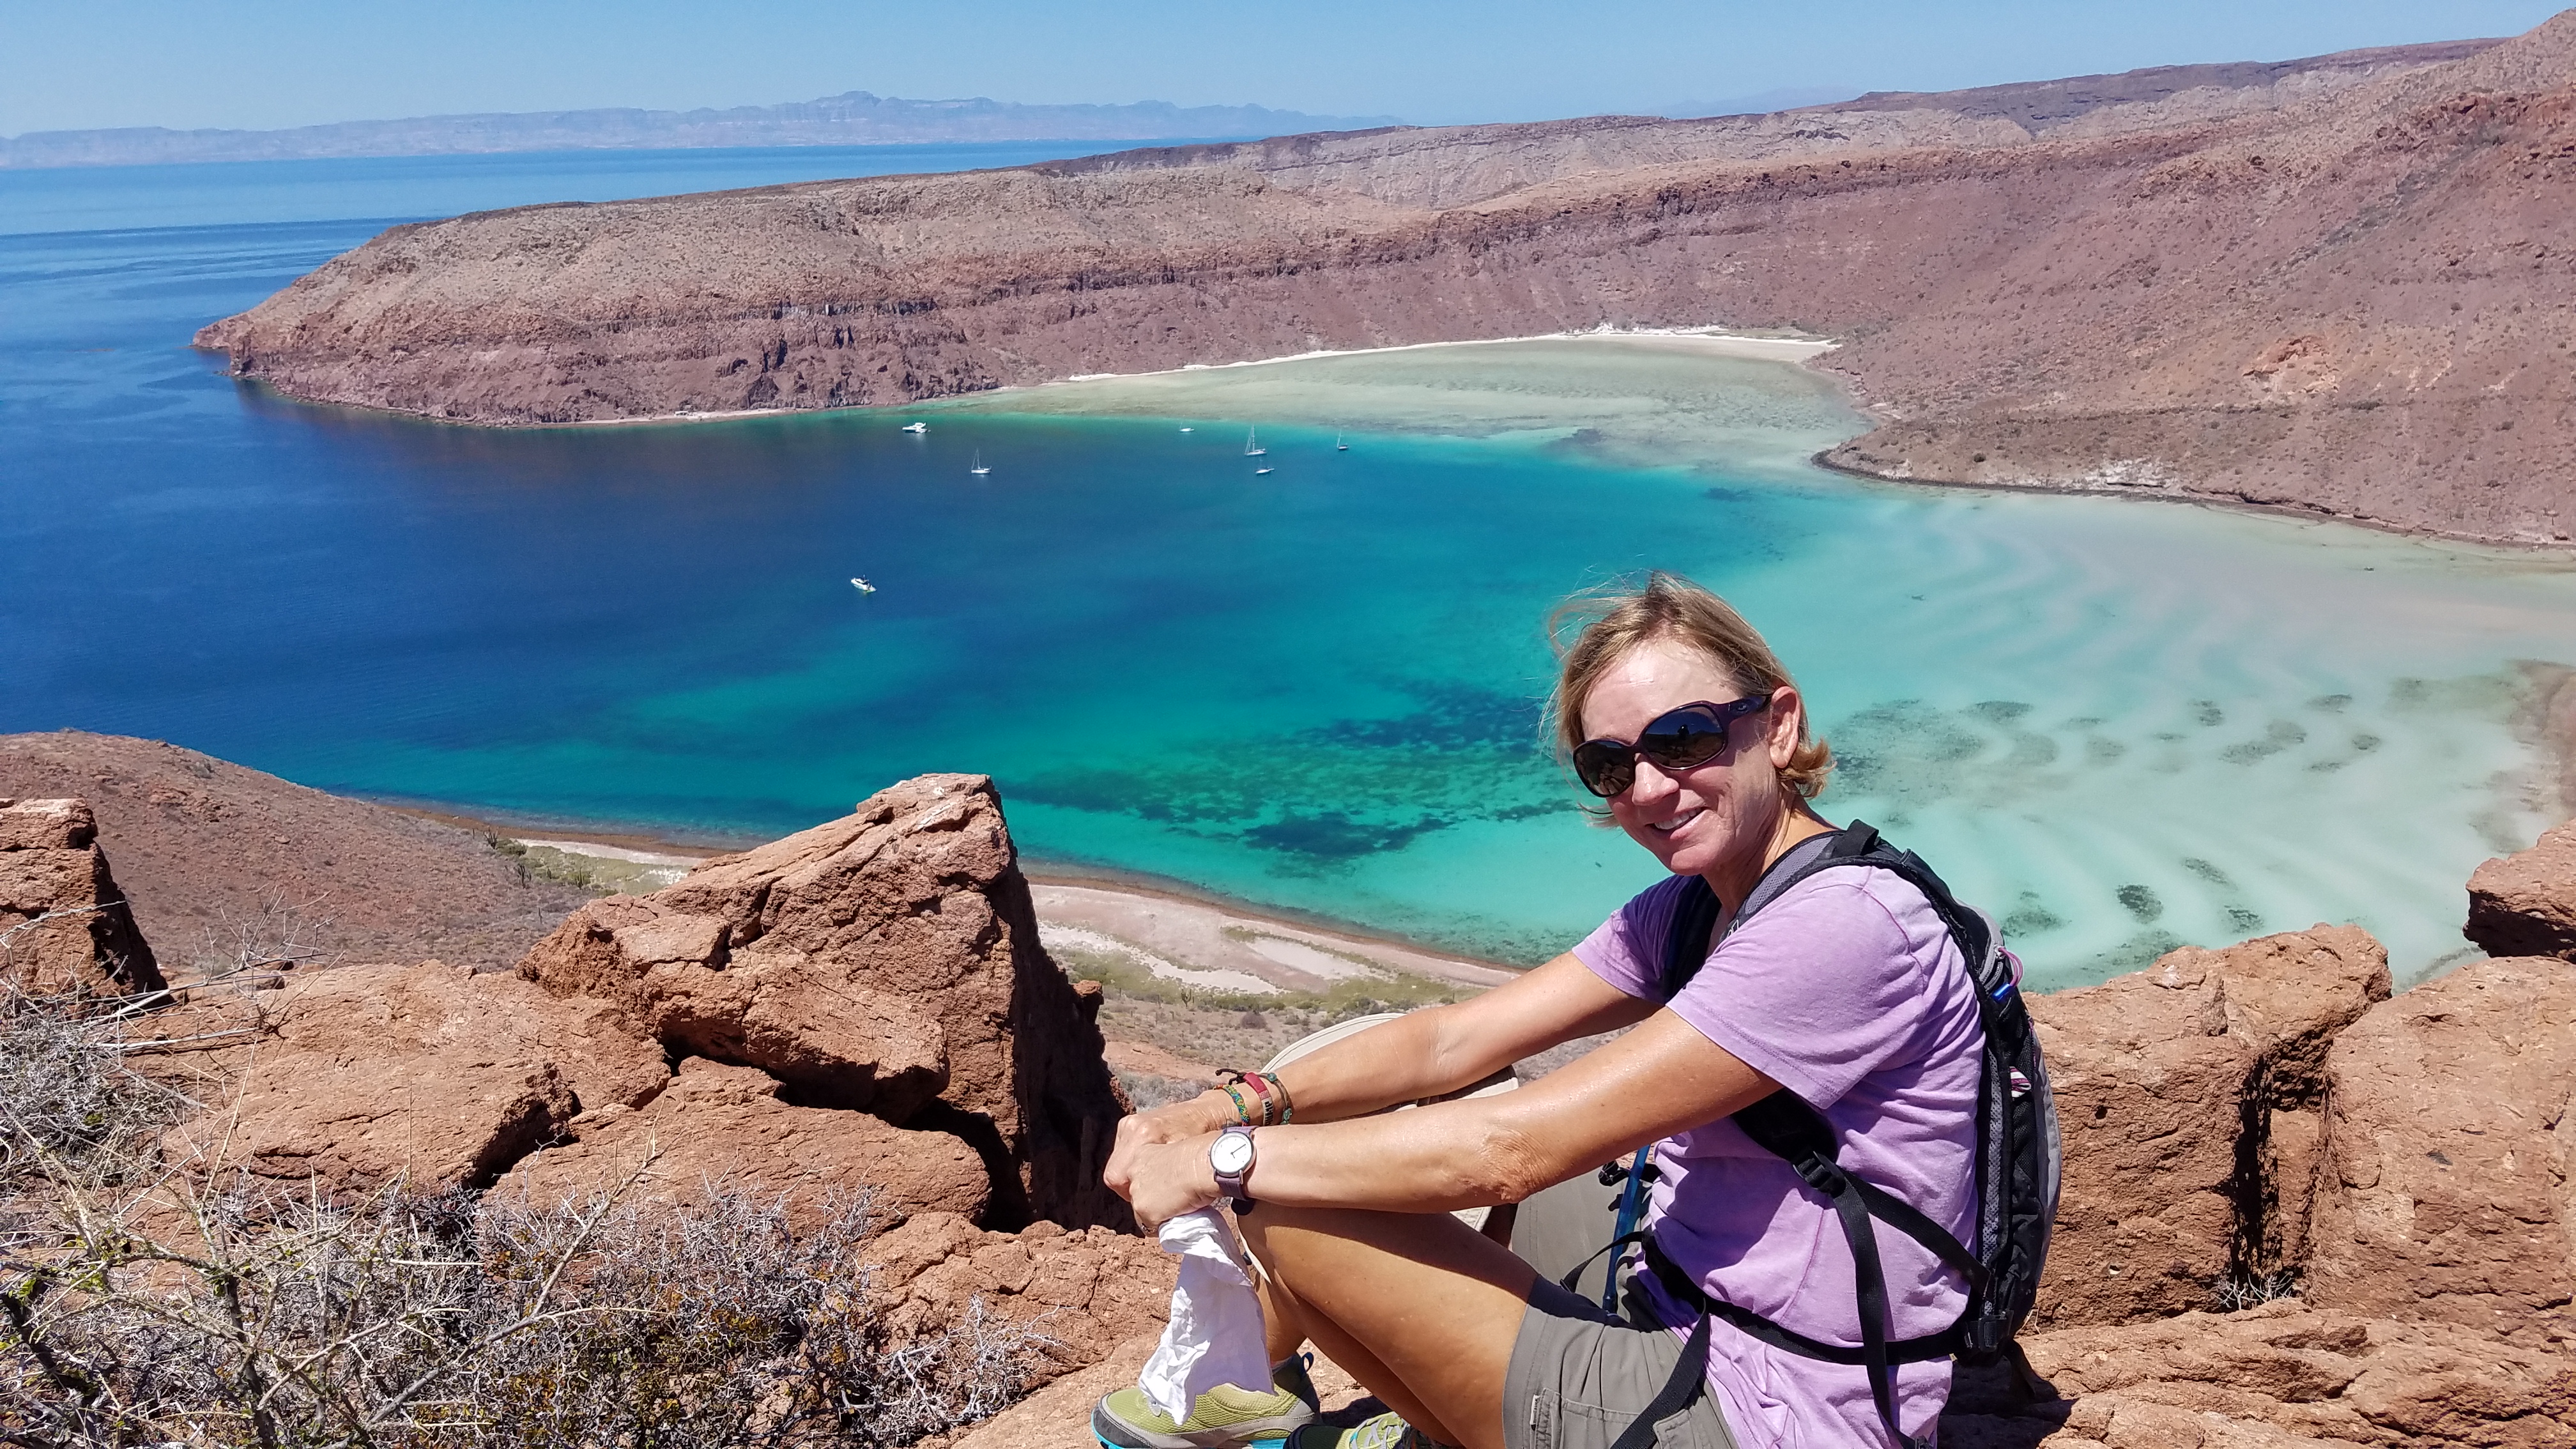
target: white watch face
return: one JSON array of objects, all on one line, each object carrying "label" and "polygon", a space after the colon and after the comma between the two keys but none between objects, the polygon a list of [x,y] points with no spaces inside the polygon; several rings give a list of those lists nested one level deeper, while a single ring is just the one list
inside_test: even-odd
[{"label": "white watch face", "polygon": [[1228,1176],[1240,1176],[1253,1162],[1253,1143],[1248,1133],[1227,1133],[1220,1136],[1211,1148],[1211,1163],[1217,1173]]}]

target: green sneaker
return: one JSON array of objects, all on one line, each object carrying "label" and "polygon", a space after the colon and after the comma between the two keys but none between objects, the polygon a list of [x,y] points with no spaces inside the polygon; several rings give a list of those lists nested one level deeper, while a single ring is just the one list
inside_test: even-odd
[{"label": "green sneaker", "polygon": [[1189,1416],[1177,1424],[1148,1401],[1140,1388],[1130,1384],[1103,1397],[1092,1412],[1092,1430],[1104,1449],[1222,1449],[1251,1444],[1276,1445],[1294,1431],[1313,1422],[1320,1410],[1304,1356],[1299,1354],[1273,1367],[1273,1392],[1259,1395],[1231,1385],[1219,1385],[1193,1403]]},{"label": "green sneaker", "polygon": [[1449,1449],[1417,1431],[1397,1413],[1386,1411],[1347,1429],[1338,1429],[1326,1423],[1310,1423],[1290,1435],[1282,1449]]}]

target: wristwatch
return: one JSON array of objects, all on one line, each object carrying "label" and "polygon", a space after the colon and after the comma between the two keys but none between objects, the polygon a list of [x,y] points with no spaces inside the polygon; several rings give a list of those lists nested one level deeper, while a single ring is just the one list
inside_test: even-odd
[{"label": "wristwatch", "polygon": [[1220,1193],[1230,1199],[1237,1213],[1248,1210],[1252,1205],[1244,1180],[1255,1165],[1256,1153],[1253,1128],[1247,1126],[1231,1126],[1222,1130],[1210,1148],[1210,1161]]}]

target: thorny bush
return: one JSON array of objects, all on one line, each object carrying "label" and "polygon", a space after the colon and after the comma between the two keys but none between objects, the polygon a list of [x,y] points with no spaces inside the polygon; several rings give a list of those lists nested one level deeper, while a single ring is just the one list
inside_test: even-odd
[{"label": "thorny bush", "polygon": [[34,1446],[510,1446],[515,1449],[903,1444],[993,1414],[1019,1394],[1043,1337],[971,1303],[964,1319],[936,1333],[897,1336],[872,1308],[858,1258],[870,1221],[864,1195],[837,1203],[821,1225],[791,1234],[782,1204],[709,1183],[685,1203],[648,1202],[632,1191],[646,1168],[585,1199],[545,1202],[514,1193],[419,1193],[398,1182],[357,1198],[281,1187],[215,1161],[163,1162],[152,1152],[172,1103],[119,1060],[110,1015],[81,1018],[14,999],[0,1030],[0,1139],[9,1154],[0,1250],[0,1443]]}]

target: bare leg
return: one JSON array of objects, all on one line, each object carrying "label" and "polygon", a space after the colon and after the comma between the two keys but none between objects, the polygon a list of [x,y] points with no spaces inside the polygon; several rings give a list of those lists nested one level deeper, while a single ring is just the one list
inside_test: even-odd
[{"label": "bare leg", "polygon": [[1503,1378],[1536,1274],[1524,1261],[1445,1214],[1397,1214],[1344,1209],[1304,1209],[1265,1204],[1237,1220],[1247,1247],[1264,1267],[1272,1289],[1319,1347],[1426,1435],[1471,1449],[1501,1449]]},{"label": "bare leg", "polygon": [[1275,1366],[1298,1352],[1310,1338],[1296,1304],[1263,1273],[1255,1273],[1255,1286],[1263,1313],[1267,1351],[1270,1362]]}]

